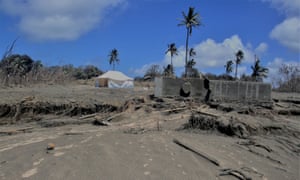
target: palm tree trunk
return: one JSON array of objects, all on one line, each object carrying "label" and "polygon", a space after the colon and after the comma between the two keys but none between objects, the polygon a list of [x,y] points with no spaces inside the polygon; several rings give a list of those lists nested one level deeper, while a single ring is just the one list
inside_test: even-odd
[{"label": "palm tree trunk", "polygon": [[235,80],[237,80],[237,74],[238,64],[236,63],[235,76]]},{"label": "palm tree trunk", "polygon": [[188,54],[188,48],[189,34],[189,28],[187,28],[186,44],[186,48],[185,63],[185,77],[187,77],[187,68]]},{"label": "palm tree trunk", "polygon": [[172,62],[173,55],[171,53],[171,65],[173,68],[173,60]]}]

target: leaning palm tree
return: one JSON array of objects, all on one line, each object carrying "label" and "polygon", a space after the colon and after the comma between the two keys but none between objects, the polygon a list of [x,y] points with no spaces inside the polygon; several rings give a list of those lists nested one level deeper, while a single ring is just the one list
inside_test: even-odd
[{"label": "leaning palm tree", "polygon": [[[189,9],[188,14],[185,14],[185,12],[182,12],[183,18],[184,19],[180,21],[182,22],[177,25],[181,26],[185,26],[187,31],[186,38],[186,50],[185,61],[185,65],[187,65],[188,61],[188,47],[189,37],[192,33],[192,32],[193,27],[201,26],[200,17],[199,13],[195,13],[193,7],[189,7]],[[185,77],[187,74],[187,70],[185,67]]]},{"label": "leaning palm tree", "polygon": [[237,79],[237,77],[238,65],[242,63],[241,62],[244,58],[244,54],[242,50],[240,50],[235,54],[236,58],[235,63],[236,64],[235,75],[235,79]]},{"label": "leaning palm tree", "polygon": [[173,57],[174,55],[178,55],[178,53],[177,48],[175,43],[172,43],[168,45],[168,50],[167,48],[166,55],[169,51],[170,52],[171,60],[171,65],[173,69]]},{"label": "leaning palm tree", "polygon": [[118,55],[118,50],[114,48],[115,49],[112,49],[109,55],[110,59],[109,57],[109,64],[112,65],[113,65],[113,70],[115,70],[115,64],[119,62],[120,61],[118,57],[119,53]]},{"label": "leaning palm tree", "polygon": [[227,73],[228,75],[232,72],[233,68],[232,69],[233,61],[232,60],[228,60],[224,66],[226,71],[226,75]]},{"label": "leaning palm tree", "polygon": [[268,68],[267,68],[260,66],[260,61],[257,57],[255,60],[254,66],[251,66],[252,71],[252,75],[251,75],[255,80],[256,81],[263,79],[261,78],[266,78],[267,76],[268,70],[269,72]]}]

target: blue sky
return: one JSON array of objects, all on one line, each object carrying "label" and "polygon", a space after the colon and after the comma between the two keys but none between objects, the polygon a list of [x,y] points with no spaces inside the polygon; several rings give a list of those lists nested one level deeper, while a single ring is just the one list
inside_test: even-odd
[{"label": "blue sky", "polygon": [[263,65],[270,69],[270,76],[275,76],[278,68],[282,63],[299,64],[300,42],[300,0],[294,0],[50,0],[0,0],[0,52],[4,52],[9,44],[17,37],[19,37],[14,52],[29,55],[35,60],[41,60],[46,66],[55,65],[72,64],[76,66],[93,64],[105,71],[112,69],[108,62],[108,54],[114,48],[118,49],[120,62],[115,68],[133,77],[144,75],[145,71],[153,64],[164,66],[171,62],[169,54],[165,54],[168,44],[175,43],[179,51],[178,56],[174,57],[174,64],[177,74],[183,73],[184,59],[184,51],[186,28],[177,26],[182,16],[182,11],[187,12],[191,5],[201,16],[202,26],[194,29],[190,41],[190,47],[195,48],[197,55],[195,59],[198,70],[204,73],[209,72],[219,74],[224,73],[224,65],[228,59],[234,59],[234,54],[240,49],[244,51],[246,57],[239,69],[239,74],[251,72],[250,67],[253,63],[255,53],[261,60]]}]

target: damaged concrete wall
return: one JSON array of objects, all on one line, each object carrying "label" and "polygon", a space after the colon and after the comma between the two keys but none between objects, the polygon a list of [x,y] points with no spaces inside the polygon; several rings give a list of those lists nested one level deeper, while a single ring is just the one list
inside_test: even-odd
[{"label": "damaged concrete wall", "polygon": [[[210,98],[222,100],[252,101],[271,101],[271,85],[269,84],[257,82],[228,81],[215,80],[211,80],[210,83],[211,94]],[[207,91],[204,87],[204,80],[197,78],[186,79],[182,79],[168,78],[165,77],[161,78],[155,78],[155,96],[158,97],[176,96],[180,96],[181,90],[182,92],[183,88],[186,95],[189,90],[189,96],[198,97],[204,97]]]}]

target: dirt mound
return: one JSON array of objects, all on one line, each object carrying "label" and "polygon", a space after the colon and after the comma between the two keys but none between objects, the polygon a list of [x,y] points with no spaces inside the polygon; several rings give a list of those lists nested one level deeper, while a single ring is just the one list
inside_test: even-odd
[{"label": "dirt mound", "polygon": [[73,116],[78,116],[96,113],[107,112],[112,112],[116,111],[120,108],[113,105],[107,104],[85,103],[76,102],[58,103],[45,101],[25,100],[20,101],[19,103],[11,104],[0,104],[0,125],[5,124],[15,123],[21,121],[37,121],[36,117],[39,115],[55,115],[72,117]]},{"label": "dirt mound", "polygon": [[249,137],[249,136],[257,133],[257,127],[252,127],[243,122],[242,122],[237,119],[232,117],[228,118],[220,117],[215,117],[207,115],[199,114],[193,113],[195,114],[192,114],[187,124],[184,125],[183,129],[188,129],[201,130],[219,132],[226,135],[231,136],[236,136],[241,138],[245,138]]},{"label": "dirt mound", "polygon": [[201,130],[214,132],[218,132],[225,135],[230,136],[235,136],[241,138],[247,138],[251,136],[260,135],[289,135],[295,137],[300,137],[300,133],[296,130],[279,123],[279,124],[274,123],[271,125],[268,123],[258,123],[250,121],[245,121],[236,117],[230,116],[215,116],[193,113],[189,119],[188,123],[184,124],[181,129],[186,130]]}]

